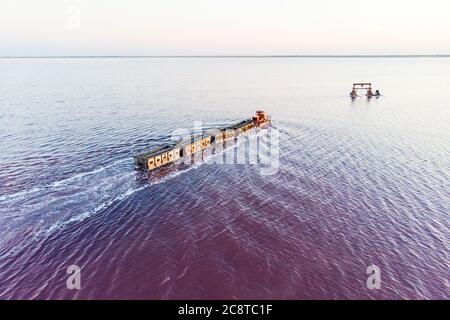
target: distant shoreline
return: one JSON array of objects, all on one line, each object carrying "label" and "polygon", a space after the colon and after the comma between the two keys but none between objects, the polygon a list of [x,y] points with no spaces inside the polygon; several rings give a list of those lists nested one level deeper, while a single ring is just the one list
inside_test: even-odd
[{"label": "distant shoreline", "polygon": [[135,55],[123,56],[119,55],[83,56],[6,56],[0,57],[0,59],[89,59],[112,58],[132,59],[135,58],[450,58],[450,54],[438,54],[434,55]]}]

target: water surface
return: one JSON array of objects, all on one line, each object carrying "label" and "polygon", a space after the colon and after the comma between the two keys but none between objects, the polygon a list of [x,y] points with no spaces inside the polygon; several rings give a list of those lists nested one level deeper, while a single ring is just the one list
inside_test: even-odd
[{"label": "water surface", "polygon": [[[2,59],[0,67],[0,298],[77,299],[175,299],[235,299],[449,299],[450,127],[450,60],[446,58],[352,58],[181,58],[103,59]],[[263,177],[256,165],[202,165],[172,169],[167,175],[151,176],[133,170],[132,155],[165,142],[169,133],[178,128],[191,129],[198,120],[209,126],[230,123],[247,118],[258,108],[268,111],[282,137],[279,172]],[[384,96],[379,99],[351,101],[347,96],[354,81],[372,81]],[[82,267],[82,290],[73,291],[66,289],[66,267],[74,264]],[[366,289],[366,267],[376,263],[382,271],[382,290]]]}]

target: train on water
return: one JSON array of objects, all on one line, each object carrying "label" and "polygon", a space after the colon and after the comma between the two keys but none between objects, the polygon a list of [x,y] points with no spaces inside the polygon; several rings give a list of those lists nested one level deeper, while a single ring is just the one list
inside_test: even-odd
[{"label": "train on water", "polygon": [[209,147],[223,145],[228,141],[237,139],[237,137],[246,133],[251,129],[264,127],[270,125],[272,119],[263,111],[257,111],[255,116],[250,119],[244,120],[234,125],[216,130],[214,134],[203,133],[202,135],[194,136],[188,141],[184,141],[170,145],[160,146],[148,152],[139,154],[134,156],[134,162],[136,169],[148,171],[153,171],[159,168],[178,161],[184,157],[194,156],[197,153],[201,152]]}]

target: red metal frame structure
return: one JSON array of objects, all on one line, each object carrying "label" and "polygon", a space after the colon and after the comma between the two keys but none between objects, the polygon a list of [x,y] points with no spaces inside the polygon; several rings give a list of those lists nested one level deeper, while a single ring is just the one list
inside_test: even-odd
[{"label": "red metal frame structure", "polygon": [[354,83],[353,86],[353,88],[350,94],[351,98],[353,99],[357,97],[358,97],[357,90],[366,90],[366,96],[369,98],[373,97],[374,95],[372,91],[372,84],[370,83]]},{"label": "red metal frame structure", "polygon": [[372,84],[370,83],[354,83],[353,85],[353,89],[356,90],[367,90],[372,89]]}]

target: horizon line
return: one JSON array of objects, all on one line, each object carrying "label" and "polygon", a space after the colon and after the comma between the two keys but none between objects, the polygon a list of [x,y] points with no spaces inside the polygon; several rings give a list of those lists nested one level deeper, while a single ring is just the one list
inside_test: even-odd
[{"label": "horizon line", "polygon": [[73,58],[450,58],[450,54],[363,54],[341,55],[331,54],[333,55],[307,55],[288,54],[284,55],[59,55],[51,56],[53,55],[45,56],[0,56],[0,59],[37,59],[66,58],[68,59]]}]

